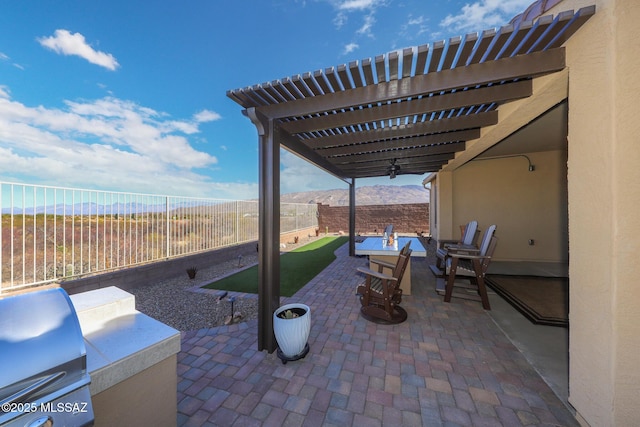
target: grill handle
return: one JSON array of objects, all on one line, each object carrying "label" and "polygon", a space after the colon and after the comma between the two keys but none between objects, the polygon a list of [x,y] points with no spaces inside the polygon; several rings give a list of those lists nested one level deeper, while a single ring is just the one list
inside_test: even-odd
[{"label": "grill handle", "polygon": [[66,372],[62,371],[53,374],[40,380],[29,386],[17,392],[0,402],[0,406],[7,404],[15,403],[24,401],[25,399],[49,385],[59,380],[66,375]]}]

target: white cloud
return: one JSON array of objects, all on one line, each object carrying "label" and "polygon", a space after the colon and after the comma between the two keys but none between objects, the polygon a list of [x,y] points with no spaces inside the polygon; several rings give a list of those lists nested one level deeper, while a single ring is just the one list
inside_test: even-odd
[{"label": "white cloud", "polygon": [[338,10],[349,11],[360,11],[364,10],[373,9],[385,3],[385,0],[341,0],[335,3],[335,5]]},{"label": "white cloud", "polygon": [[336,15],[336,16],[333,20],[333,22],[337,29],[341,28],[347,23],[348,19],[347,15],[346,14],[341,12]]},{"label": "white cloud", "polygon": [[[210,192],[217,186],[209,177],[199,172],[200,169],[213,167],[217,162],[216,156],[194,149],[185,135],[199,132],[197,123],[172,119],[166,115],[130,102],[109,97],[92,101],[67,101],[64,109],[47,108],[42,106],[30,107],[11,99],[9,89],[0,85],[0,179],[21,178],[27,173],[30,182],[38,184],[48,183],[85,188],[140,192],[221,197]],[[251,185],[241,184],[241,190],[229,193],[234,198],[251,190]]]},{"label": "white cloud", "polygon": [[199,123],[202,123],[216,121],[221,119],[222,117],[220,114],[213,111],[206,110],[202,110],[202,111],[194,115],[194,120]]},{"label": "white cloud", "polygon": [[98,65],[113,71],[117,69],[119,65],[113,55],[103,52],[94,50],[86,41],[84,36],[79,33],[71,34],[68,30],[62,29],[57,29],[53,36],[38,38],[38,41],[42,46],[50,49],[57,53],[65,55],[74,55],[85,59],[91,63]]},{"label": "white cloud", "polygon": [[423,16],[415,17],[414,18],[411,14],[407,23],[408,26],[416,25],[420,25],[424,24],[425,20]]},{"label": "white cloud", "polygon": [[[10,57],[2,52],[0,52],[0,61],[10,61]],[[17,63],[12,63],[11,65],[21,70],[22,70],[26,69],[21,65]]]},{"label": "white cloud", "polygon": [[339,29],[346,25],[349,13],[368,12],[364,17],[364,22],[362,26],[356,30],[357,34],[372,36],[372,28],[375,21],[374,15],[379,8],[386,5],[387,0],[328,0],[330,4],[332,4],[337,13],[333,21],[334,25]]},{"label": "white cloud", "polygon": [[401,39],[405,41],[404,43],[407,43],[412,40],[418,44],[422,44],[425,42],[424,38],[424,34],[428,32],[429,28],[428,24],[429,20],[422,15],[418,16],[414,16],[413,14],[409,14],[405,23],[401,25],[399,35]]},{"label": "white cloud", "polygon": [[531,0],[481,0],[470,4],[465,4],[457,15],[449,15],[441,21],[440,26],[449,28],[456,31],[476,31],[503,25],[510,21],[514,16],[523,11],[530,5]]},{"label": "white cloud", "polygon": [[365,16],[363,25],[355,32],[360,35],[364,35],[369,37],[373,37],[372,30],[372,28],[376,21],[374,15],[373,17],[373,13],[370,14]]},{"label": "white cloud", "polygon": [[359,47],[359,45],[355,43],[350,43],[346,45],[345,45],[343,50],[343,54],[345,55],[349,54],[354,51]]}]

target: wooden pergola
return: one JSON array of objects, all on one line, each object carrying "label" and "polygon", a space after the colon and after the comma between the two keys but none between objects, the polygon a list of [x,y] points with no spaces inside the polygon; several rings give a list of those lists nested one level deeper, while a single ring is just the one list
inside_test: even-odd
[{"label": "wooden pergola", "polygon": [[595,5],[578,10],[540,16],[546,10],[533,11],[536,19],[528,19],[526,13],[516,17],[508,26],[388,53],[384,55],[252,86],[228,91],[227,96],[240,104],[257,129],[259,137],[259,291],[258,348],[272,352],[276,349],[272,315],[280,303],[279,221],[280,217],[280,146],[346,182],[349,186],[350,202],[349,251],[353,256],[355,245],[355,180],[360,178],[430,173],[461,165],[567,98],[564,43],[595,13]]}]

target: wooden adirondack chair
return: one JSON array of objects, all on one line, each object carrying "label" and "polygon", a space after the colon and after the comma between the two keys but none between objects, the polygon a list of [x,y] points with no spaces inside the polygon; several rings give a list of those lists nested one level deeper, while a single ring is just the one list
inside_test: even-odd
[{"label": "wooden adirondack chair", "polygon": [[[473,254],[468,252],[464,253],[458,253],[449,251],[446,261],[446,281],[444,302],[450,302],[452,297],[456,297],[481,301],[484,309],[489,310],[491,309],[484,280],[489,265],[498,240],[494,235],[491,227],[485,232],[479,253]],[[469,281],[469,285],[462,285],[456,282],[465,279]],[[461,292],[454,292],[454,288],[464,288],[465,290]]]},{"label": "wooden adirondack chair", "polygon": [[457,241],[455,240],[439,240],[439,246],[436,252],[436,264],[429,266],[433,274],[437,277],[444,277],[445,269],[444,262],[451,247],[455,248],[456,250],[464,247],[472,249],[477,248],[477,242],[480,232],[477,221],[470,221],[466,226],[462,227],[464,229],[461,240]]},{"label": "wooden adirondack chair", "polygon": [[[360,299],[362,305],[361,310],[361,314],[369,320],[384,323],[400,323],[406,320],[407,314],[405,310],[399,306],[402,295],[402,290],[400,284],[411,255],[410,242],[408,242],[401,251],[395,265],[379,260],[371,260],[372,263],[378,264],[378,271],[362,267],[358,268],[358,272],[365,274],[365,282],[357,287],[356,292]],[[389,275],[382,272],[384,267],[392,268],[392,274]]]}]

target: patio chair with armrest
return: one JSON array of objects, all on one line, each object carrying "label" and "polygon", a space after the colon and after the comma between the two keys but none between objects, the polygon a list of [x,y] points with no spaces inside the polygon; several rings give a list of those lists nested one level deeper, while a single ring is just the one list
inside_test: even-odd
[{"label": "patio chair with armrest", "polygon": [[[449,251],[445,260],[446,268],[446,281],[444,302],[450,302],[452,297],[456,297],[481,301],[484,309],[491,310],[484,279],[498,240],[494,235],[495,229],[495,225],[488,228],[485,232],[478,253],[461,252]],[[460,280],[468,280],[469,284],[461,284]],[[454,292],[454,288],[463,289],[463,291],[458,292]]]},{"label": "patio chair with armrest", "polygon": [[[400,284],[410,258],[411,253],[410,240],[402,249],[395,264],[376,259],[371,259],[370,263],[379,265],[377,271],[363,267],[356,269],[365,275],[365,282],[356,288],[356,295],[360,297],[361,305],[361,313],[367,320],[383,323],[400,323],[406,320],[408,313],[400,306],[402,294]],[[383,272],[384,268],[390,268],[392,271],[390,275]]]},{"label": "patio chair with armrest", "polygon": [[429,266],[433,274],[437,277],[444,277],[445,270],[444,267],[444,262],[450,247],[454,247],[456,251],[466,247],[471,252],[477,252],[477,242],[480,232],[477,221],[474,220],[469,222],[464,228],[461,240],[439,240],[438,242],[439,246],[436,252],[436,264]]}]

